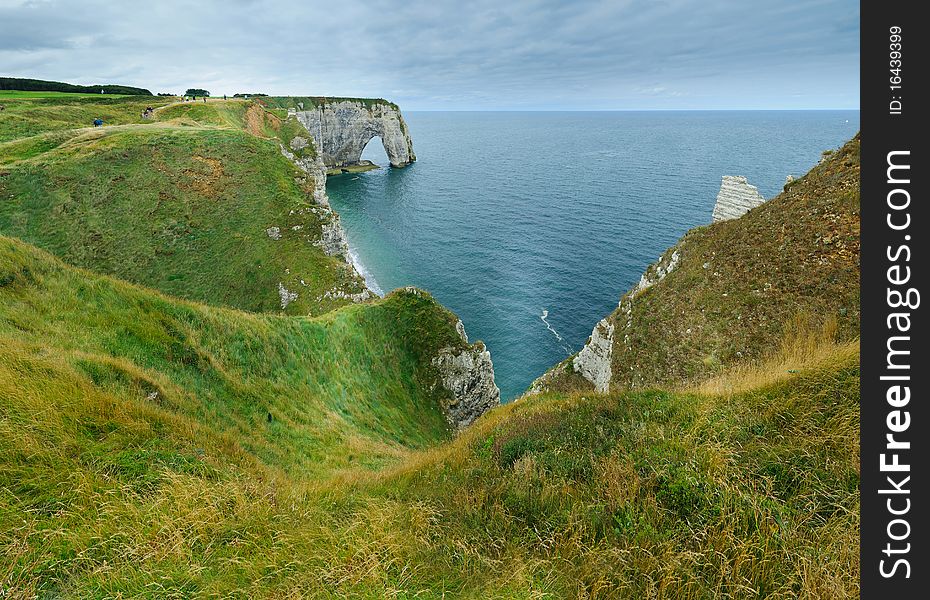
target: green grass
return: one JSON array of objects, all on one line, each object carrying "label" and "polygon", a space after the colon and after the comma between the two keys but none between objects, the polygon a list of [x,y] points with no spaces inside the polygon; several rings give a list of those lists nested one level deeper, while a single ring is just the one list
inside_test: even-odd
[{"label": "green grass", "polygon": [[384,105],[399,109],[395,103],[379,98],[324,97],[318,96],[297,96],[279,97],[272,96],[256,98],[255,101],[270,109],[285,109],[292,108],[300,110],[311,110],[319,106],[331,103],[337,103],[346,101],[360,103],[366,107],[370,108],[376,105]]},{"label": "green grass", "polygon": [[245,129],[245,115],[251,103],[244,101],[231,101],[194,102],[175,104],[158,111],[157,116],[160,121],[167,121],[173,119],[189,120],[202,125],[209,125],[241,129]]},{"label": "green grass", "polygon": [[109,98],[121,98],[127,96],[118,94],[103,94],[62,92],[50,91],[31,91],[9,90],[0,90],[0,100],[9,99],[36,98],[99,98],[102,96]]},{"label": "green grass", "polygon": [[147,107],[158,107],[173,102],[173,98],[138,96],[91,95],[84,97],[71,94],[65,94],[60,96],[36,98],[3,98],[4,111],[0,111],[0,142],[6,142],[52,131],[91,127],[96,118],[102,118],[107,126],[142,122],[141,112]]},{"label": "green grass", "polygon": [[[319,314],[348,302],[325,296],[333,289],[355,294],[365,284],[341,258],[328,256],[315,243],[333,217],[312,202],[313,180],[280,154],[277,137],[280,131],[294,133],[252,102],[231,101],[200,104],[173,105],[156,113],[160,122],[90,129],[56,130],[0,144],[0,233],[20,238],[50,251],[75,265],[116,276],[183,298],[254,311],[273,312],[281,311],[280,284],[298,296],[284,310],[289,314]],[[277,227],[281,239],[272,239],[266,230]],[[302,152],[312,153],[312,144]]]},{"label": "green grass", "polygon": [[856,595],[858,516],[858,345],[830,343],[819,360],[785,380],[733,394],[649,391],[605,395],[541,395],[493,411],[452,443],[439,410],[429,358],[439,347],[458,343],[453,316],[423,293],[398,292],[375,304],[349,306],[316,319],[259,315],[180,302],[128,284],[74,269],[21,242],[3,238],[0,246],[0,563],[5,589],[17,595],[62,596],[383,596],[544,597],[848,597]]},{"label": "green grass", "polygon": [[437,568],[431,576],[454,589],[495,589],[513,581],[524,592],[549,592],[558,597],[785,598],[858,596],[858,441],[859,435],[858,344],[835,347],[830,356],[789,380],[733,395],[711,396],[660,391],[615,393],[608,396],[544,396],[519,402],[486,420],[448,448],[435,451],[428,459],[384,478],[377,489],[382,498],[428,507],[436,511],[423,537],[431,542],[409,552]]},{"label": "green grass", "polygon": [[[253,314],[182,302],[120,281],[68,267],[35,248],[9,238],[0,238],[0,332],[6,345],[25,355],[48,353],[62,359],[70,375],[128,400],[143,401],[152,391],[158,394],[146,406],[176,412],[220,431],[235,432],[238,440],[271,464],[296,468],[308,476],[344,460],[328,441],[359,430],[386,447],[418,445],[447,435],[434,393],[421,393],[433,382],[429,360],[441,347],[462,345],[453,327],[457,319],[423,292],[398,292],[374,304],[350,306],[316,320]],[[376,455],[360,454],[359,461],[379,460]],[[25,385],[5,390],[16,396]],[[269,412],[275,417],[271,426],[265,422]]]}]

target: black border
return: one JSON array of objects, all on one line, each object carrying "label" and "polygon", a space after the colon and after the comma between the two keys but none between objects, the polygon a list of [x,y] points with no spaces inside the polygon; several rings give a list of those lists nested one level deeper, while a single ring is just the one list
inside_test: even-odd
[{"label": "black border", "polygon": [[[901,410],[909,410],[911,421],[908,430],[895,436],[912,444],[910,450],[899,451],[900,461],[910,464],[908,488],[911,505],[906,517],[911,529],[907,540],[893,544],[911,543],[910,552],[889,558],[906,557],[911,567],[910,577],[905,579],[903,565],[892,578],[881,577],[879,560],[885,559],[886,570],[893,564],[882,551],[890,541],[885,530],[891,518],[885,505],[889,496],[878,493],[889,485],[879,467],[880,454],[886,452],[887,417],[892,408],[885,399],[889,382],[880,379],[886,372],[887,338],[895,333],[887,325],[887,315],[893,311],[886,301],[888,269],[892,264],[907,264],[912,272],[909,286],[928,293],[927,233],[930,229],[924,206],[927,201],[926,138],[930,133],[926,126],[927,98],[918,88],[926,86],[927,38],[930,34],[930,23],[918,18],[918,2],[863,2],[861,6],[861,288],[861,567],[861,597],[889,599],[930,597],[927,522],[927,494],[928,484],[926,456],[928,387],[930,368],[925,347],[927,332],[924,303],[930,301],[930,295],[921,298],[921,307],[911,311],[909,371],[896,371],[910,374],[911,402]],[[888,184],[886,171],[889,151],[909,150],[910,176],[909,191],[911,224],[907,231],[895,231],[888,227],[887,193],[898,186]],[[890,27],[901,26],[901,90],[890,89]],[[895,252],[904,243],[911,248],[910,262],[891,263],[887,254],[889,246]],[[890,101],[900,96],[901,114],[891,114]],[[900,510],[904,496],[898,495],[895,501]],[[905,529],[900,523],[897,534]]]}]

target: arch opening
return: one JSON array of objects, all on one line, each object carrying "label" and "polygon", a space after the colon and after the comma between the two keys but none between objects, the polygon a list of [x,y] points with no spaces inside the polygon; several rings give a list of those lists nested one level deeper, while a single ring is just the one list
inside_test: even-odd
[{"label": "arch opening", "polygon": [[376,166],[383,167],[390,166],[390,162],[384,142],[381,136],[375,135],[367,142],[361,153],[360,162],[363,166],[366,160]]}]

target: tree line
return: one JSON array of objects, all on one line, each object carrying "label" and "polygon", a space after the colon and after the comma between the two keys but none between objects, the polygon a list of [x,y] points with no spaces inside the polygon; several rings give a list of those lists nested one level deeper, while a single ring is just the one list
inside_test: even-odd
[{"label": "tree line", "polygon": [[144,95],[149,96],[153,95],[148,89],[119,85],[92,85],[88,86],[43,80],[23,78],[0,77],[0,90],[35,91],[50,91],[70,93],[96,93],[130,95]]}]

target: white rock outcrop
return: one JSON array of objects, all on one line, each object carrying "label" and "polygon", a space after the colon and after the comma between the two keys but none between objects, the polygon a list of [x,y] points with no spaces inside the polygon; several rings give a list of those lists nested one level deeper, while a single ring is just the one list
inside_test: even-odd
[{"label": "white rock outcrop", "polygon": [[712,223],[737,218],[765,202],[765,198],[761,195],[756,187],[749,184],[745,176],[734,176],[724,175],[722,179],[721,187],[718,193],[712,215]]},{"label": "white rock outcrop", "polygon": [[605,317],[594,328],[588,341],[579,353],[574,358],[572,364],[574,371],[580,374],[594,385],[597,392],[608,392],[612,373],[611,364],[614,330],[614,326]]},{"label": "white rock outcrop", "polygon": [[299,110],[293,113],[314,139],[319,156],[328,169],[358,164],[363,150],[373,137],[379,136],[392,167],[403,167],[416,160],[409,134],[397,105],[379,101],[338,100],[324,102],[309,110]]},{"label": "white rock outcrop", "polygon": [[[664,254],[658,261],[647,267],[637,285],[622,297],[618,305],[619,313],[601,320],[594,328],[588,341],[578,354],[572,358],[572,369],[594,385],[596,391],[605,393],[609,391],[613,372],[612,367],[615,327],[619,326],[622,330],[631,326],[634,299],[640,294],[663,280],[678,267],[681,259],[681,246],[679,245]],[[551,371],[534,382],[530,389],[530,393],[536,393],[547,388]]]},{"label": "white rock outcrop", "polygon": [[451,395],[451,400],[443,409],[448,422],[457,429],[465,428],[487,411],[500,404],[500,391],[494,380],[494,371],[490,353],[480,341],[465,348],[443,348],[431,361],[433,366],[438,370],[441,384]]},{"label": "white rock outcrop", "polygon": [[634,296],[642,292],[663,280],[663,279],[677,267],[680,260],[680,252],[676,249],[669,256],[667,260],[663,258],[646,269],[637,285],[631,290],[630,295]]},{"label": "white rock outcrop", "polygon": [[289,304],[298,298],[298,294],[295,292],[289,291],[283,284],[279,282],[278,286],[278,290],[280,298],[280,305],[282,310],[286,308]]},{"label": "white rock outcrop", "polygon": [[329,221],[322,223],[321,230],[321,237],[318,244],[328,256],[341,256],[351,265],[351,261],[348,258],[348,244],[345,232],[341,225],[338,214],[333,211],[329,211]]}]

